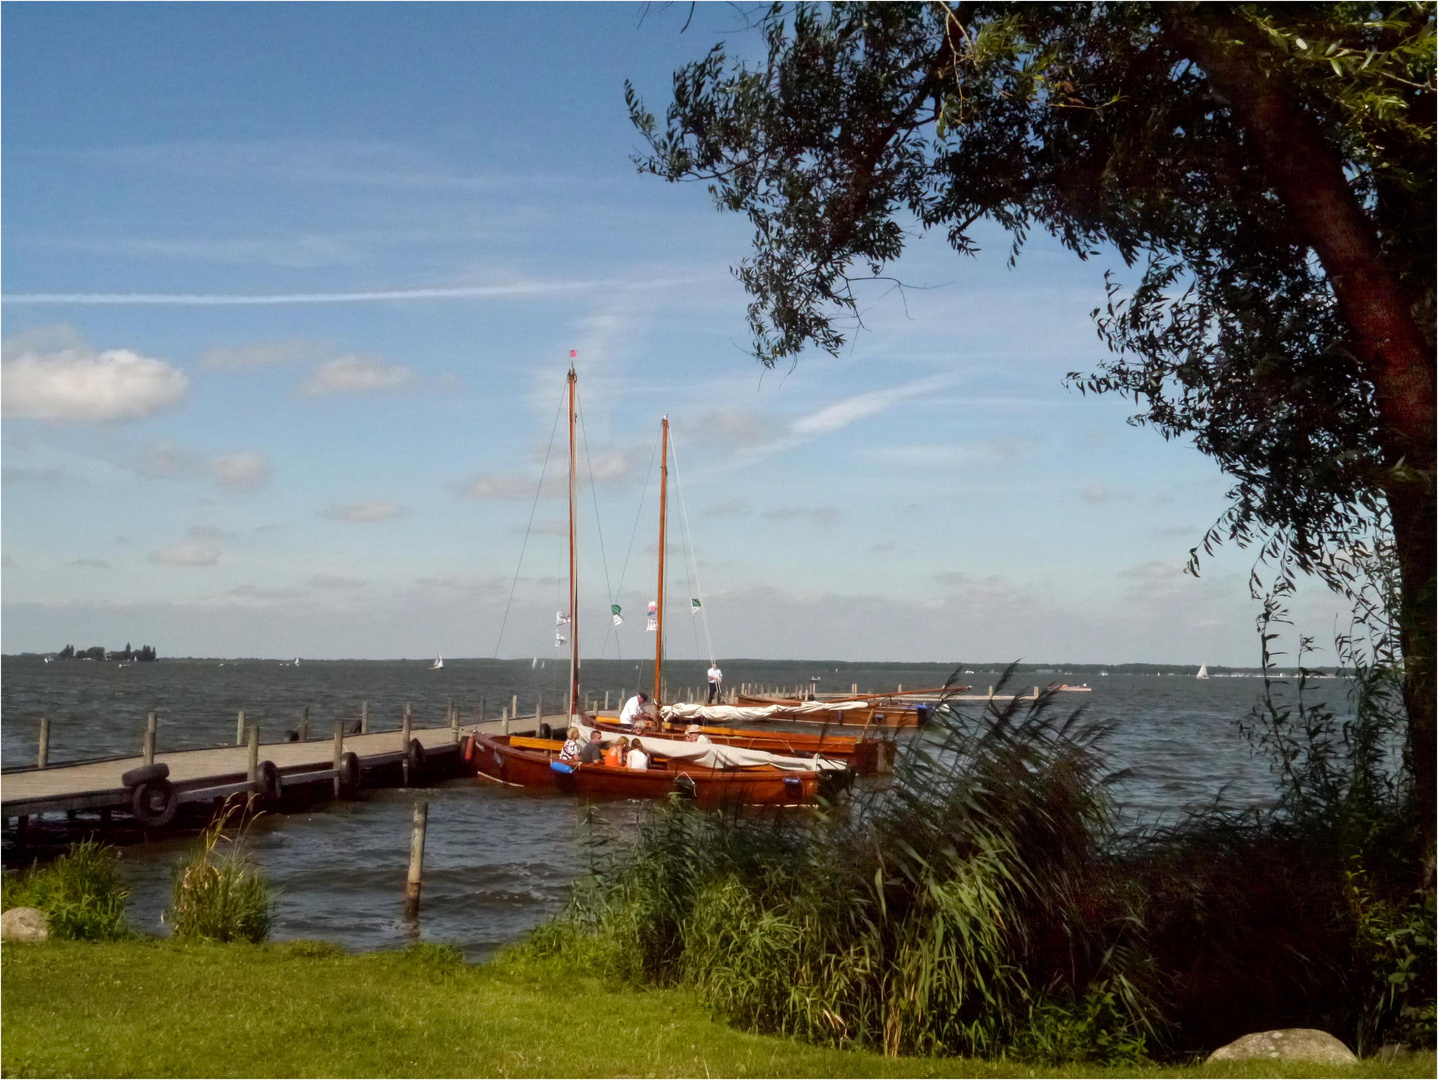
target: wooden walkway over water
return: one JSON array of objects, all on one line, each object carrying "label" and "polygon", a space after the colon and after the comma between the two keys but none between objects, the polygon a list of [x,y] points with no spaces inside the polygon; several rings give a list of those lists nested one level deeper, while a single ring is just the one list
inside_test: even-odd
[{"label": "wooden walkway over water", "polygon": [[7,770],[0,776],[0,809],[6,822],[14,818],[22,829],[30,817],[51,813],[131,811],[135,790],[122,781],[123,774],[149,764],[166,765],[180,805],[198,802],[217,803],[235,794],[262,793],[275,797],[306,788],[310,797],[333,797],[360,787],[410,785],[457,772],[461,763],[462,736],[474,731],[528,733],[537,730],[538,720],[560,726],[566,719],[561,715],[468,723],[461,728],[457,719],[446,727],[413,727],[363,734],[337,735],[332,739],[262,743],[255,739],[248,743]]}]

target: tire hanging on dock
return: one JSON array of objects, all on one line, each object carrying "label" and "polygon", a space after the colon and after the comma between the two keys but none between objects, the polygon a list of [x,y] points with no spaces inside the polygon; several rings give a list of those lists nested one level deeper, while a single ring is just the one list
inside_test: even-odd
[{"label": "tire hanging on dock", "polygon": [[422,744],[416,739],[412,739],[406,750],[406,762],[408,766],[410,782],[413,783],[423,775],[426,762],[426,753]]},{"label": "tire hanging on dock", "polygon": [[352,792],[358,790],[362,783],[362,769],[360,760],[357,754],[352,751],[346,751],[340,759],[339,774],[340,785],[343,791]]},{"label": "tire hanging on dock", "polygon": [[134,785],[131,797],[131,809],[137,821],[147,828],[161,828],[167,826],[175,817],[179,805],[178,793],[173,784],[163,775]]},{"label": "tire hanging on dock", "polygon": [[255,785],[256,794],[265,800],[276,801],[280,799],[282,792],[282,786],[279,771],[273,761],[265,760],[258,763]]}]

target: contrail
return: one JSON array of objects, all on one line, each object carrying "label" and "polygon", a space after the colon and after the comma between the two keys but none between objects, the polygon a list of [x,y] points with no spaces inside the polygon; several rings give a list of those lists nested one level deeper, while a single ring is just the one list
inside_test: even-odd
[{"label": "contrail", "polygon": [[679,283],[674,281],[623,283],[592,281],[567,281],[563,282],[525,282],[501,285],[403,289],[357,292],[266,294],[89,293],[28,293],[3,295],[0,303],[43,305],[135,305],[214,306],[329,304],[446,299],[480,299],[533,296],[562,292],[591,290],[606,285],[612,288],[655,288]]}]

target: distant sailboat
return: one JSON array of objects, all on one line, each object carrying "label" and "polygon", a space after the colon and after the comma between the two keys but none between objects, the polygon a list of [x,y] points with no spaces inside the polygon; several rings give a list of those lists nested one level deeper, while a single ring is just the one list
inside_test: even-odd
[{"label": "distant sailboat", "polygon": [[444,663],[441,655],[438,655],[431,666],[431,670],[436,670],[443,669]]},{"label": "distant sailboat", "polygon": [[1197,679],[1204,680],[1211,679],[1206,665],[1201,665],[1196,677]]},{"label": "distant sailboat", "polygon": [[540,665],[537,657],[533,657],[531,665],[532,669],[536,668]]},{"label": "distant sailboat", "polygon": [[300,658],[296,657],[293,662],[293,666],[299,666],[300,662]]}]

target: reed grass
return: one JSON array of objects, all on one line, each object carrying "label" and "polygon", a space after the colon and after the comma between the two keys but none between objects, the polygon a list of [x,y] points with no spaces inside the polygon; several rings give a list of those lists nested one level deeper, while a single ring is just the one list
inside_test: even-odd
[{"label": "reed grass", "polygon": [[[250,819],[245,805],[235,802],[228,805],[204,831],[189,858],[176,869],[172,903],[165,915],[176,939],[216,942],[240,941],[258,943],[268,938],[272,920],[271,892],[262,872],[244,848],[245,831]],[[229,847],[220,851],[222,843]]]},{"label": "reed grass", "polygon": [[895,1055],[958,1055],[1052,1063],[1101,1062],[1125,1067],[1151,1056],[1180,1060],[1266,1027],[1318,1026],[1369,1053],[1387,1039],[1432,1046],[1432,892],[1404,900],[1378,889],[1364,894],[1340,845],[1289,813],[1243,815],[1211,810],[1163,830],[1120,831],[1111,792],[1124,777],[1105,768],[1101,746],[1108,729],[1077,712],[1061,716],[1042,698],[989,706],[976,717],[943,703],[925,733],[901,750],[892,784],[856,790],[815,812],[703,812],[677,800],[653,810],[632,842],[609,844],[561,917],[534,933],[526,947],[635,983],[691,988],[720,1015],[744,1028]]},{"label": "reed grass", "polygon": [[6,873],[3,878],[3,909],[25,906],[39,908],[48,917],[51,935],[59,939],[100,941],[124,938],[129,934],[125,913],[129,893],[118,868],[118,854],[113,847],[89,839],[75,844],[51,864],[15,873]]}]

